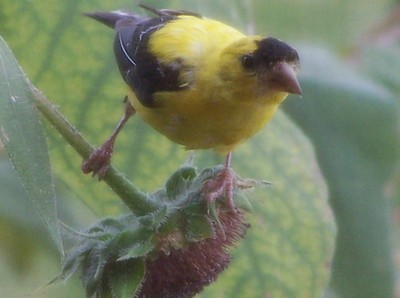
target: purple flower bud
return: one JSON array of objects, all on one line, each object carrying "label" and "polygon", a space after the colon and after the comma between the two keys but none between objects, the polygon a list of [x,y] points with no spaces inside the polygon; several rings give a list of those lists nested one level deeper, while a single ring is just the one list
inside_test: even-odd
[{"label": "purple flower bud", "polygon": [[215,236],[189,245],[183,248],[172,250],[167,253],[161,250],[155,258],[148,257],[146,261],[146,271],[142,285],[140,290],[136,297],[140,298],[149,297],[192,297],[203,290],[204,287],[215,281],[219,274],[229,265],[231,258],[229,250],[237,241],[244,237],[246,231],[249,225],[245,220],[242,211],[233,212],[221,210],[218,215],[220,224],[214,222]]}]

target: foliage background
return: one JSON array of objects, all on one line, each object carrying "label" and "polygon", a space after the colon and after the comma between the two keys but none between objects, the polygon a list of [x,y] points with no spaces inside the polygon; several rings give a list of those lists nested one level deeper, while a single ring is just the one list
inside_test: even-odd
[{"label": "foliage background", "polygon": [[[325,201],[326,189],[316,165],[317,161],[328,187],[330,203],[335,214],[338,230],[330,290],[325,294],[347,297],[394,297],[396,271],[395,262],[399,257],[399,223],[395,216],[399,205],[399,126],[398,121],[400,52],[398,30],[400,19],[395,1],[323,1],[311,0],[287,1],[182,1],[146,1],[150,5],[191,10],[226,22],[248,32],[269,33],[297,46],[302,60],[301,82],[304,92],[303,99],[289,98],[284,105],[284,110],[311,140],[316,156],[301,132],[282,114],[259,136],[238,150],[234,163],[240,175],[254,177],[266,177],[274,183],[265,195],[266,204],[257,192],[254,196],[255,215],[252,219],[253,227],[248,240],[235,251],[236,262],[218,282],[205,293],[203,297],[221,297],[221,288],[228,297],[256,296],[239,290],[255,288],[265,293],[274,288],[278,296],[309,296],[324,287],[329,264],[320,267],[330,254],[334,233],[333,222]],[[112,1],[0,0],[0,34],[6,39],[28,76],[95,145],[105,139],[121,114],[124,87],[117,70],[111,50],[112,31],[81,16],[81,12],[124,8],[138,11],[137,4],[132,1]],[[59,269],[58,256],[3,152],[0,167],[0,219],[2,226],[0,233],[0,296],[17,297],[30,293],[33,297],[78,297],[82,295],[77,281],[56,288],[36,289],[51,279]],[[48,140],[59,200],[62,220],[77,227],[90,223],[99,215],[116,214],[123,208],[106,187],[79,173],[80,160],[49,127]],[[151,131],[138,119],[134,119],[128,126],[118,142],[114,163],[125,172],[141,187],[149,191],[161,185],[168,175],[186,159],[186,152]],[[210,153],[198,153],[198,164],[205,167],[219,160]],[[311,256],[304,243],[315,238],[317,255]]]}]

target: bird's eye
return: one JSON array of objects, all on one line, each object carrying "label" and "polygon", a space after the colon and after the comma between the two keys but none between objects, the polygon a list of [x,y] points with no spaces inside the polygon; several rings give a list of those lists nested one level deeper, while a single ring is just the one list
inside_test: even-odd
[{"label": "bird's eye", "polygon": [[255,63],[253,56],[249,55],[244,55],[241,60],[242,64],[245,69],[252,69],[254,67]]}]

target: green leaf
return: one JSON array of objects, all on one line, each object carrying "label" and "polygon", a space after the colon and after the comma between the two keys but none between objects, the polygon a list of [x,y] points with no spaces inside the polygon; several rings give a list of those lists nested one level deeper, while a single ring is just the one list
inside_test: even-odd
[{"label": "green leaf", "polygon": [[189,241],[195,241],[195,242],[199,241],[203,239],[212,238],[215,234],[213,227],[210,221],[206,216],[202,215],[193,215],[191,216],[190,216],[186,223],[185,227],[186,231],[186,236]]},{"label": "green leaf", "polygon": [[194,178],[196,174],[196,170],[194,167],[188,166],[183,166],[168,179],[166,185],[166,189],[168,197],[171,200],[178,199],[175,197],[179,194],[183,193],[184,191],[187,187],[188,182]]},{"label": "green leaf", "polygon": [[168,207],[166,206],[162,206],[162,207],[148,215],[144,216],[140,218],[140,222],[143,226],[147,227],[149,231],[158,229],[162,223],[166,222],[168,211]]},{"label": "green leaf", "polygon": [[18,225],[21,227],[29,228],[31,233],[34,229],[37,238],[41,234],[40,239],[46,234],[47,238],[47,231],[44,230],[43,224],[40,220],[39,216],[25,216],[32,211],[32,203],[23,187],[22,183],[11,162],[5,153],[1,154],[0,155],[0,219],[2,219]]},{"label": "green leaf", "polygon": [[137,259],[132,261],[128,264],[125,263],[125,267],[124,270],[115,270],[115,274],[110,274],[108,282],[111,289],[112,297],[119,298],[129,298],[134,297],[134,295],[140,288],[141,283],[145,273],[145,267],[143,259]]},{"label": "green leaf", "polygon": [[93,296],[99,288],[99,285],[101,285],[101,276],[95,275],[99,267],[99,257],[96,255],[98,252],[92,249],[87,253],[83,262],[80,262],[81,266],[81,280],[83,285],[86,292],[86,297],[93,297]]},{"label": "green leaf", "polygon": [[50,284],[54,283],[60,280],[66,280],[70,279],[73,275],[75,275],[82,266],[82,260],[90,253],[90,249],[91,247],[85,243],[83,243],[76,249],[75,249],[70,253],[67,256],[63,261],[63,267],[61,272],[58,277],[51,281]]},{"label": "green leaf", "polygon": [[237,207],[249,213],[253,213],[253,208],[246,196],[242,195],[238,195],[235,199],[235,203]]},{"label": "green leaf", "polygon": [[[363,55],[366,60],[363,69],[368,76],[387,87],[387,89],[391,90],[394,94],[398,94],[400,91],[400,79],[397,70],[400,66],[400,45],[396,45],[391,47],[384,47],[373,46],[363,49]],[[398,103],[400,99],[397,96]]]},{"label": "green leaf", "polygon": [[5,152],[0,154],[0,227],[0,239],[2,254],[7,261],[5,262],[11,265],[13,273],[19,273],[18,277],[24,276],[25,272],[29,271],[36,256],[35,251],[42,249],[44,243],[48,252],[55,248],[44,227],[38,216],[25,216],[32,213],[32,204],[24,189],[23,185]]},{"label": "green leaf", "polygon": [[303,64],[301,83],[304,95],[302,100],[286,102],[286,110],[311,138],[315,146],[319,163],[329,186],[331,203],[335,214],[339,230],[333,266],[332,286],[342,297],[394,297],[394,270],[390,243],[391,231],[387,185],[399,160],[400,140],[398,136],[399,107],[389,90],[354,71],[345,63],[328,52],[318,51],[314,49],[303,49],[301,53]]},{"label": "green leaf", "polygon": [[120,257],[117,261],[122,261],[130,259],[134,259],[140,257],[146,256],[148,253],[154,249],[154,245],[153,245],[151,240],[150,239],[142,242],[137,242],[126,254]]},{"label": "green leaf", "polygon": [[63,256],[63,246],[57,221],[57,216],[55,194],[46,141],[43,132],[32,98],[31,86],[4,40],[0,36],[0,137],[15,168],[24,185],[27,193],[60,252]]}]

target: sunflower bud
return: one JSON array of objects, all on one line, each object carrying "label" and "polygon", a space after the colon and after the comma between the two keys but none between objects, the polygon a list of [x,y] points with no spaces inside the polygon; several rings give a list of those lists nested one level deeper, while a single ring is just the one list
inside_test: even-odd
[{"label": "sunflower bud", "polygon": [[215,281],[219,274],[228,267],[231,259],[229,252],[230,248],[239,240],[244,237],[248,225],[246,223],[242,212],[229,212],[221,211],[219,214],[219,223],[214,222],[215,235],[211,238],[206,239],[190,244],[186,247],[170,251],[169,255],[161,250],[155,258],[148,258],[146,261],[146,272],[142,286],[137,297],[191,297],[202,291],[204,287]]},{"label": "sunflower bud", "polygon": [[205,181],[215,178],[221,169],[219,167],[203,170],[199,175],[193,167],[182,167],[169,178],[164,188],[148,195],[148,199],[158,207],[148,214],[141,216],[130,214],[115,218],[108,218],[101,220],[91,227],[81,232],[72,232],[80,241],[70,252],[64,262],[62,272],[55,280],[64,280],[79,272],[88,297],[191,297],[202,291],[204,287],[215,281],[219,274],[229,265],[231,258],[229,252],[236,242],[243,238],[249,225],[245,221],[243,211],[249,211],[249,202],[240,193],[238,187],[234,189],[236,209],[225,206],[225,198],[219,198],[209,207],[204,200],[203,187]]}]

